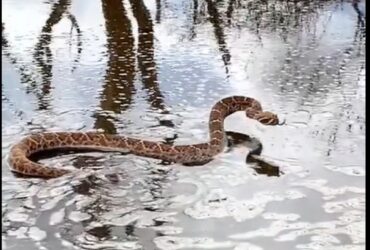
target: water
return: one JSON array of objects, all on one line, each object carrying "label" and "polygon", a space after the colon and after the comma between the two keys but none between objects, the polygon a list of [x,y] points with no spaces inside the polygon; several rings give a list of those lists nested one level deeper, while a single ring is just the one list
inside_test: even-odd
[{"label": "water", "polygon": [[[90,1],[74,0],[44,1],[7,1],[1,2],[4,7],[2,53],[2,195],[2,240],[4,249],[316,249],[365,249],[365,43],[364,30],[352,3],[339,1],[159,1]],[[190,168],[179,165],[161,165],[160,161],[131,155],[88,153],[60,155],[40,161],[48,165],[69,166],[80,169],[76,174],[49,180],[16,177],[9,171],[6,159],[10,146],[32,132],[49,131],[102,131],[179,144],[207,141],[207,119],[211,106],[221,98],[230,95],[246,95],[258,99],[265,109],[276,113],[287,122],[284,126],[266,127],[249,120],[241,113],[230,116],[225,123],[227,130],[252,135],[264,144],[262,156],[278,165],[279,169],[269,170],[244,160],[248,149],[238,145],[204,166]],[[363,12],[364,1],[358,5]]]}]

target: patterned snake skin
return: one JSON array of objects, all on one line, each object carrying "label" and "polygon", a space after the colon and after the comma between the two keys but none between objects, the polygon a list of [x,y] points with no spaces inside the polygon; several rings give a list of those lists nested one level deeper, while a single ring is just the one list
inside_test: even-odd
[{"label": "patterned snake skin", "polygon": [[73,132],[37,133],[26,137],[10,149],[9,162],[11,171],[29,176],[49,178],[58,177],[70,172],[69,170],[55,168],[42,165],[32,161],[29,158],[32,154],[43,151],[56,149],[60,150],[85,149],[96,151],[109,151],[128,152],[136,155],[160,159],[164,160],[168,162],[192,165],[203,164],[211,160],[216,155],[222,152],[225,146],[226,138],[223,124],[226,117],[235,112],[240,111],[245,111],[247,117],[254,119],[265,125],[278,125],[279,121],[277,115],[263,110],[259,102],[253,98],[240,96],[233,96],[222,99],[213,106],[210,114],[209,123],[210,141],[206,143],[202,143],[189,145],[172,145],[115,135],[92,132]]}]

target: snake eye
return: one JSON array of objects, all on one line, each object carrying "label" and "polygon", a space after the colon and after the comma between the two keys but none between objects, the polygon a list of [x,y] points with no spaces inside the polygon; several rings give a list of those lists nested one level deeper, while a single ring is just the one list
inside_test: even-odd
[{"label": "snake eye", "polygon": [[277,125],[278,123],[278,119],[275,117],[264,117],[260,119],[257,120],[261,123],[265,125]]},{"label": "snake eye", "polygon": [[268,125],[266,124],[270,124],[271,120],[270,118],[262,118],[258,120],[260,123]]}]

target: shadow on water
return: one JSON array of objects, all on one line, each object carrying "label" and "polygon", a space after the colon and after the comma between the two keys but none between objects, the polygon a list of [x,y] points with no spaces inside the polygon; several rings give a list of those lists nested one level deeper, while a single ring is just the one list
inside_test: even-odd
[{"label": "shadow on water", "polygon": [[249,151],[246,158],[246,164],[252,164],[252,168],[257,172],[255,173],[262,175],[279,177],[280,175],[284,174],[276,164],[267,162],[263,157],[260,157],[263,147],[262,143],[256,138],[253,138],[248,135],[236,132],[228,131],[227,130],[226,135],[228,139],[228,153],[234,149],[232,148],[243,146],[244,148],[248,148]]}]

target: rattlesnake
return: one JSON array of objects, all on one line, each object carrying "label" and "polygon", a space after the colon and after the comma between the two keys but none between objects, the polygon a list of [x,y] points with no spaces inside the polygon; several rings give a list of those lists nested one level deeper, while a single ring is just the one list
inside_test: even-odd
[{"label": "rattlesnake", "polygon": [[238,111],[245,111],[247,117],[254,119],[265,125],[279,125],[279,120],[277,115],[267,111],[263,111],[259,102],[253,98],[241,96],[231,96],[218,101],[213,107],[210,113],[209,124],[210,141],[203,143],[188,145],[175,145],[132,138],[116,135],[93,132],[49,132],[32,134],[26,137],[12,147],[8,158],[11,171],[29,176],[49,178],[62,176],[70,171],[68,170],[45,166],[30,160],[29,158],[32,154],[48,150],[63,149],[61,150],[86,149],[96,151],[109,151],[128,152],[136,155],[160,159],[164,160],[171,163],[181,163],[185,165],[199,165],[211,161],[214,156],[222,152],[225,146],[226,138],[224,128],[224,119],[231,114]]}]

